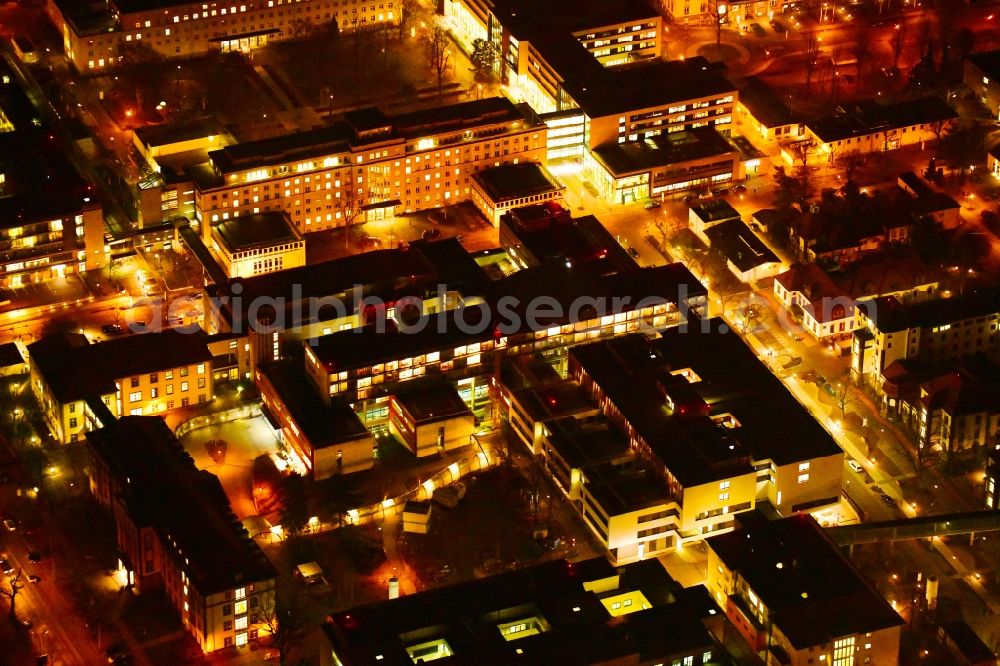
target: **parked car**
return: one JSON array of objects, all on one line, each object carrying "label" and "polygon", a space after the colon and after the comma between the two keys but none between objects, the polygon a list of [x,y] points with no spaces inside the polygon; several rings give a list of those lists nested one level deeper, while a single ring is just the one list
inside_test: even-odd
[{"label": "parked car", "polygon": [[758,37],[764,37],[766,34],[765,30],[757,23],[750,24],[750,28],[754,33]]},{"label": "parked car", "polygon": [[718,188],[712,191],[712,195],[719,197],[724,197],[730,194],[730,190],[724,187],[722,188]]},{"label": "parked car", "polygon": [[732,192],[736,194],[744,194],[747,190],[747,186],[742,184],[738,184],[732,187]]},{"label": "parked car", "polygon": [[34,584],[35,583],[40,583],[41,581],[41,577],[37,575],[33,574],[32,574],[28,576],[28,578],[29,582]]},{"label": "parked car", "polygon": [[786,26],[782,22],[777,19],[770,20],[771,27],[777,32],[781,33],[785,33],[788,31]]},{"label": "parked car", "polygon": [[14,569],[6,559],[0,559],[0,570],[4,574],[9,575],[13,573]]},{"label": "parked car", "polygon": [[848,465],[854,472],[859,473],[863,472],[863,468],[856,460],[850,459],[847,462]]},{"label": "parked car", "polygon": [[896,507],[896,501],[891,497],[887,494],[883,492],[880,496],[881,501],[885,504],[890,507]]},{"label": "parked car", "polygon": [[634,258],[638,258],[640,255],[639,251],[633,246],[628,248],[628,254]]},{"label": "parked car", "polygon": [[442,236],[442,232],[438,229],[428,229],[423,232],[421,236],[423,240],[430,240],[439,238]]},{"label": "parked car", "polygon": [[121,326],[117,324],[107,324],[101,327],[101,331],[105,334],[110,336],[122,334],[123,330]]},{"label": "parked car", "polygon": [[648,210],[656,209],[661,207],[660,203],[656,201],[648,201],[644,206],[645,209]]},{"label": "parked car", "polygon": [[715,196],[713,192],[709,191],[706,191],[699,194],[698,194],[697,198],[701,200],[711,199]]},{"label": "parked car", "polygon": [[41,553],[37,551],[30,551],[27,556],[27,558],[31,563],[36,564],[41,561],[42,557]]}]

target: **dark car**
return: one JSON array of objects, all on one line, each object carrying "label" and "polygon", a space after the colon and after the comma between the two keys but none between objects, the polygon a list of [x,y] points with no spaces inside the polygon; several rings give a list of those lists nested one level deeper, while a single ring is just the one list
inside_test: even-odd
[{"label": "dark car", "polygon": [[101,327],[102,332],[107,335],[117,335],[121,334],[123,330],[121,326],[117,324],[108,324]]},{"label": "dark car", "polygon": [[712,191],[712,195],[718,197],[722,197],[727,196],[731,191],[727,188],[718,188]]},{"label": "dark car", "polygon": [[14,569],[6,559],[0,559],[0,570],[4,574],[9,575],[13,573]]},{"label": "dark car", "polygon": [[438,229],[426,229],[422,234],[422,240],[430,240],[439,238],[442,236],[442,232]]},{"label": "dark car", "polygon": [[638,250],[633,246],[628,248],[628,254],[634,258],[638,258],[640,255]]},{"label": "dark car", "polygon": [[896,507],[896,501],[886,493],[882,493],[880,496],[881,501],[885,504],[890,507]]},{"label": "dark car", "polygon": [[771,26],[775,32],[784,33],[788,31],[786,26],[780,21],[776,19],[770,21]]},{"label": "dark car", "polygon": [[30,551],[27,556],[27,559],[32,563],[37,563],[41,561],[42,555],[37,551]]},{"label": "dark car", "polygon": [[645,204],[644,208],[647,210],[656,209],[661,207],[661,203],[654,201],[650,201]]},{"label": "dark car", "polygon": [[738,184],[732,187],[732,192],[736,194],[741,194],[746,193],[747,189],[746,185]]},{"label": "dark car", "polygon": [[30,583],[37,583],[41,582],[41,577],[37,575],[33,574],[32,574],[28,576],[28,579]]},{"label": "dark car", "polygon": [[750,28],[754,33],[758,37],[764,37],[766,34],[765,30],[757,23],[750,24]]}]

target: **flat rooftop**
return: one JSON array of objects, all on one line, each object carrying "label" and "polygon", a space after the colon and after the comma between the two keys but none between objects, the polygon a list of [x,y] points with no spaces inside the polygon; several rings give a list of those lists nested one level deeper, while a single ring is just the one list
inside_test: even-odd
[{"label": "flat rooftop", "polygon": [[0,344],[0,367],[9,367],[23,364],[24,360],[16,344],[12,342]]},{"label": "flat rooftop", "polygon": [[743,579],[767,609],[768,616],[798,650],[832,642],[840,637],[871,632],[905,624],[881,594],[867,583],[861,574],[843,555],[838,547],[827,538],[814,518],[803,514],[772,521],[756,511],[738,515],[736,529],[729,533],[709,538],[707,543],[725,565]]},{"label": "flat rooftop", "polygon": [[[506,573],[337,612],[323,628],[338,659],[346,666],[411,666],[416,660],[412,653],[421,649],[446,650],[448,664],[487,666],[516,663],[541,664],[634,663],[668,662],[683,655],[711,651],[716,659],[723,659],[725,654],[708,633],[704,622],[715,611],[704,587],[681,589],[654,559],[613,569],[602,557],[573,563],[556,560]],[[601,600],[605,597],[639,591],[651,606],[613,619]],[[500,628],[520,621],[535,629],[521,638],[503,634]],[[589,591],[597,581],[605,581],[607,592]]]},{"label": "flat rooftop", "polygon": [[[490,291],[482,293],[483,303],[431,315],[418,330],[401,331],[389,320],[387,330],[381,332],[373,325],[355,329],[335,332],[310,341],[310,350],[328,369],[341,371],[493,339],[496,329],[506,336],[565,323],[590,320],[611,312],[617,303],[626,311],[644,300],[675,304],[705,297],[708,290],[681,264],[642,268],[632,273],[603,275],[591,265],[562,265],[546,264],[522,270],[489,285]],[[561,305],[554,313],[535,311],[529,318],[526,311],[542,297]],[[466,324],[455,323],[459,316]],[[569,307],[576,302],[582,307]]]},{"label": "flat rooftop", "polygon": [[807,126],[822,142],[827,143],[910,126],[950,120],[957,117],[957,113],[946,102],[936,97],[932,96],[888,104],[884,104],[872,99],[864,100],[839,107],[836,113],[824,116],[807,122]]},{"label": "flat rooftop", "polygon": [[135,135],[143,145],[149,148],[214,137],[224,144],[231,143],[235,141],[231,134],[219,120],[212,116],[206,116],[179,123],[171,123],[139,127],[134,130]]},{"label": "flat rooftop", "polygon": [[566,417],[545,422],[545,428],[549,431],[548,440],[552,447],[570,468],[579,469],[607,462],[619,458],[627,457],[630,450],[628,437],[617,429],[602,415],[582,419]]},{"label": "flat rooftop", "polygon": [[[273,299],[277,306],[289,309],[295,304],[315,299],[335,297],[341,299],[344,313],[352,313],[357,305],[356,300],[362,296],[380,296],[390,301],[404,295],[421,296],[441,283],[464,293],[479,293],[490,280],[457,239],[453,237],[434,241],[414,241],[407,247],[370,251],[328,261],[246,278],[238,278],[206,287],[206,294],[217,299],[224,315],[245,322],[251,313],[251,305],[261,299]],[[332,318],[335,313],[333,306],[315,312],[319,320]],[[311,321],[307,309],[302,314],[302,323]],[[234,311],[233,296],[239,296]]]},{"label": "flat rooftop", "polygon": [[[0,60],[0,112],[14,130],[0,132],[0,173],[5,174],[5,181],[0,190],[0,228],[12,228],[35,222],[46,222],[80,213],[84,207],[98,207],[97,198],[89,181],[82,177],[69,160],[66,144],[42,122],[29,98],[17,84],[18,77]],[[25,258],[15,251],[12,256],[0,257],[8,262]],[[7,83],[2,83],[4,75],[10,79]]]},{"label": "flat rooftop", "polygon": [[[163,543],[174,542],[188,564],[185,568],[201,595],[212,594],[275,578],[276,573],[266,557],[233,513],[221,484],[216,476],[197,467],[161,417],[125,416],[112,425],[87,434],[87,441],[99,457],[106,463],[130,515],[137,526],[154,528]],[[137,568],[142,563],[132,562]]]},{"label": "flat rooftop", "polygon": [[536,163],[520,163],[492,167],[475,173],[472,177],[480,186],[493,202],[499,203],[513,199],[561,191],[565,189],[543,165]]},{"label": "flat rooftop", "polygon": [[804,122],[804,117],[800,114],[795,112],[783,101],[773,89],[757,77],[748,77],[739,91],[739,101],[752,115],[759,122],[769,128],[800,123]]},{"label": "flat rooftop", "polygon": [[[825,456],[842,455],[841,448],[742,341],[738,335],[716,318],[703,322],[696,320],[685,327],[666,329],[658,340],[648,340],[637,334],[570,348],[570,367],[578,366],[596,383],[682,486],[695,486],[752,470],[752,461],[772,460],[778,466]],[[724,416],[732,415],[736,427],[727,427],[722,421]]]},{"label": "flat rooftop", "polygon": [[301,360],[281,360],[258,365],[261,372],[274,389],[282,403],[315,450],[370,437],[369,432],[349,404],[333,397],[329,405],[325,403],[306,375]]},{"label": "flat rooftop", "polygon": [[769,263],[777,263],[781,261],[751,229],[740,219],[724,221],[706,229],[705,233],[711,243],[712,247],[716,249],[741,272],[745,272]]},{"label": "flat rooftop", "polygon": [[618,144],[610,144],[599,147],[591,152],[614,176],[619,177],[638,172],[715,157],[731,157],[737,154],[737,149],[712,127],[702,127],[689,130],[660,134],[646,139]]},{"label": "flat rooftop", "polygon": [[418,425],[436,422],[462,416],[471,416],[472,412],[452,385],[446,382],[430,380],[405,385],[393,394],[393,400],[401,405],[410,415]]},{"label": "flat rooftop", "polygon": [[213,234],[229,254],[260,248],[266,248],[302,240],[301,235],[293,225],[287,212],[281,211],[274,211],[226,220],[212,225]]},{"label": "flat rooftop", "polygon": [[968,292],[963,295],[904,304],[894,297],[880,297],[862,301],[856,306],[863,309],[881,332],[896,332],[912,328],[946,325],[973,318],[1000,313],[1000,288],[986,288]]},{"label": "flat rooftop", "polygon": [[570,261],[574,263],[592,262],[603,265],[601,269],[604,273],[637,271],[639,266],[617,239],[606,229],[596,217],[590,215],[574,218],[566,210],[564,215],[552,217],[532,216],[525,225],[520,222],[523,209],[519,208],[501,217],[500,239],[502,247],[519,255],[521,259],[529,259],[525,253],[539,263],[551,261],[560,262]]}]

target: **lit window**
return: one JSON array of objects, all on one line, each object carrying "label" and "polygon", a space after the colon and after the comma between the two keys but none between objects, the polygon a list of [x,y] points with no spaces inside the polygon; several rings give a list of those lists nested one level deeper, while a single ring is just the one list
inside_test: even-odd
[{"label": "lit window", "polygon": [[244,598],[244,600],[238,601],[234,604],[234,609],[236,615],[246,614],[247,610],[247,602]]},{"label": "lit window", "polygon": [[242,632],[237,634],[236,633],[235,641],[235,645],[240,646],[246,645],[248,642],[248,636],[246,632]]},{"label": "lit window", "polygon": [[243,630],[247,629],[248,620],[246,616],[236,618],[234,625],[236,630]]},{"label": "lit window", "polygon": [[719,486],[720,490],[725,490],[729,488],[730,486],[730,481],[722,481],[724,482],[720,482]]},{"label": "lit window", "polygon": [[234,592],[234,598],[238,600],[240,599],[244,599],[246,595],[246,588],[237,588]]},{"label": "lit window", "polygon": [[719,493],[719,501],[727,501],[731,495],[727,492],[723,493]]},{"label": "lit window", "polygon": [[803,484],[809,481],[809,476],[811,476],[807,473],[805,474],[800,474],[798,477],[798,482],[799,484]]},{"label": "lit window", "polygon": [[808,472],[810,468],[810,464],[809,462],[800,463],[798,468],[799,472]]}]

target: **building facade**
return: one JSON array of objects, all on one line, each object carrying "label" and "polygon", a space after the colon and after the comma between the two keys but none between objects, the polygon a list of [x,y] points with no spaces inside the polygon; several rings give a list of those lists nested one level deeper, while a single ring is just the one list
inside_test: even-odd
[{"label": "building facade", "polygon": [[100,73],[120,63],[120,46],[134,43],[148,46],[166,58],[193,56],[212,51],[248,51],[265,46],[269,41],[304,35],[309,31],[336,22],[339,29],[347,31],[379,24],[393,25],[398,21],[398,8],[393,0],[367,4],[356,0],[255,0],[201,2],[136,0],[115,0],[98,6],[84,5],[66,0],[47,0],[46,8],[48,16],[62,37],[65,53],[77,70],[86,73]]},{"label": "building facade", "polygon": [[348,113],[344,121],[327,128],[232,146],[209,154],[216,176],[197,185],[196,216],[206,237],[212,225],[230,219],[283,210],[301,233],[346,226],[398,212],[411,212],[457,203],[471,198],[472,174],[483,169],[522,162],[536,162],[544,158],[547,129],[525,105],[517,106],[504,98],[488,98],[389,118],[374,108]]},{"label": "building facade", "polygon": [[269,632],[267,621],[275,614],[276,573],[259,547],[247,537],[243,526],[233,515],[217,477],[198,469],[161,417],[125,417],[118,422],[87,434],[91,463],[89,467],[91,493],[110,512],[115,523],[116,545],[120,553],[117,580],[121,586],[138,594],[162,590],[189,633],[204,652],[242,646]]},{"label": "building facade", "polygon": [[107,424],[109,419],[127,415],[146,415],[163,414],[213,399],[212,357],[203,334],[185,334],[171,331],[124,337],[91,345],[83,334],[55,333],[28,346],[32,390],[38,402],[45,420],[56,439],[62,443],[77,441],[87,432]]},{"label": "building facade", "polygon": [[809,516],[798,516],[772,521],[759,514],[748,514],[736,531],[709,539],[706,587],[754,653],[770,664],[787,664],[791,666],[824,663],[834,666],[895,665],[899,663],[900,635],[903,620],[880,594],[867,583],[862,576],[823,533],[817,522]]},{"label": "building facade", "polygon": [[893,297],[877,298],[862,302],[856,307],[852,351],[851,371],[853,378],[881,386],[884,371],[895,361],[916,358],[932,362],[947,362],[982,352],[994,360],[1000,352],[1000,299],[995,290],[980,290],[955,297],[921,302],[905,305]]}]

